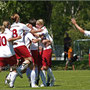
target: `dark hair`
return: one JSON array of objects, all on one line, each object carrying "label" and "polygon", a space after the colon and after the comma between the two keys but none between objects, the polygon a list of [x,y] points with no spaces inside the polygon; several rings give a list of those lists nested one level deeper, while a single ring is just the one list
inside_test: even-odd
[{"label": "dark hair", "polygon": [[31,26],[36,26],[36,19],[30,19],[29,22],[29,24],[33,25]]}]

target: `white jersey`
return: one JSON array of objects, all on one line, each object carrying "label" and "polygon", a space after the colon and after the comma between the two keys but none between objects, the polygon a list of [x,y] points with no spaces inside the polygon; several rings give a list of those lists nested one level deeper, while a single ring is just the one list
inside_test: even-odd
[{"label": "white jersey", "polygon": [[38,34],[44,34],[46,36],[48,33],[48,31],[46,27],[44,26],[40,29],[44,30],[42,32],[38,32]]},{"label": "white jersey", "polygon": [[23,32],[24,30],[28,32],[30,32],[32,30],[29,28],[24,24],[17,22],[19,23],[14,23],[11,25],[11,29],[9,30],[13,31],[13,35],[14,37],[21,36],[22,36],[22,38],[13,42],[17,43],[17,45],[14,45],[14,48],[20,46],[25,45],[23,41]]},{"label": "white jersey", "polygon": [[24,37],[25,41],[24,39],[25,44],[29,51],[31,50],[30,47],[31,44],[33,39],[37,39],[30,33],[28,33],[25,35],[25,39]]},{"label": "white jersey", "polygon": [[85,30],[84,35],[90,37],[90,31]]},{"label": "white jersey", "polygon": [[[46,39],[51,40],[49,41],[53,42],[53,40],[49,34],[47,34]],[[50,49],[52,48],[50,44],[49,46],[45,47],[45,45],[43,49],[45,50]]]},{"label": "white jersey", "polygon": [[14,55],[15,55],[15,53],[13,47],[12,42],[9,42],[7,41],[8,39],[13,37],[13,33],[8,29],[6,28],[4,33],[2,35],[0,32],[0,57],[5,58],[6,57],[10,57]]},{"label": "white jersey", "polygon": [[[32,41],[30,48],[30,50],[38,50],[38,43],[33,43]],[[37,30],[37,28],[35,27],[32,28],[35,30]],[[34,37],[35,39],[37,38],[35,37]]]},{"label": "white jersey", "polygon": [[[46,27],[44,26],[40,29],[44,30],[41,32],[36,33],[40,35],[44,34],[45,37],[45,39],[48,34],[48,31]],[[39,43],[39,46],[43,46],[41,47],[44,48],[44,43],[43,45],[40,41]]]}]

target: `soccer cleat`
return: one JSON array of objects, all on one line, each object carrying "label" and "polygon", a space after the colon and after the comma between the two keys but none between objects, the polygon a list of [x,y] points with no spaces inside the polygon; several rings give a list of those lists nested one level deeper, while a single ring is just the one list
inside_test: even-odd
[{"label": "soccer cleat", "polygon": [[6,79],[5,82],[5,84],[9,84],[10,83],[10,79]]},{"label": "soccer cleat", "polygon": [[43,84],[41,84],[40,87],[45,87],[45,85]]},{"label": "soccer cleat", "polygon": [[10,88],[14,88],[14,83],[10,81],[9,86]]},{"label": "soccer cleat", "polygon": [[30,88],[31,86],[31,81],[30,83]]},{"label": "soccer cleat", "polygon": [[38,78],[35,82],[36,85],[39,85],[39,82],[40,78]]},{"label": "soccer cleat", "polygon": [[32,88],[38,88],[40,86],[34,85],[33,84]]},{"label": "soccer cleat", "polygon": [[14,88],[14,86],[10,86],[10,88]]},{"label": "soccer cleat", "polygon": [[50,86],[54,86],[55,80],[56,79],[52,80],[51,81]]},{"label": "soccer cleat", "polygon": [[50,86],[50,83],[46,83],[46,86]]},{"label": "soccer cleat", "polygon": [[23,78],[21,71],[18,67],[17,70],[17,72],[21,79],[22,78]]},{"label": "soccer cleat", "polygon": [[9,84],[10,83],[10,79],[6,77],[8,77],[8,73],[5,78],[5,84]]}]

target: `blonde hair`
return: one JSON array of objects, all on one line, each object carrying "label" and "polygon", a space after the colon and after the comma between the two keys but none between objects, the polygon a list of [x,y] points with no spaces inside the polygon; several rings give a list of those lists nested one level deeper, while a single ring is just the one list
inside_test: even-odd
[{"label": "blonde hair", "polygon": [[11,24],[10,23],[9,21],[3,21],[3,25],[5,28],[9,28],[7,27]]},{"label": "blonde hair", "polygon": [[1,26],[0,27],[0,31],[2,34],[3,32],[4,34],[5,28],[9,28],[10,22],[8,21],[3,21],[3,25]]},{"label": "blonde hair", "polygon": [[36,22],[36,24],[40,25],[44,25],[44,23],[43,19],[38,19]]},{"label": "blonde hair", "polygon": [[14,22],[18,23],[18,22],[20,18],[18,14],[13,14],[15,15],[11,16],[11,18]]},{"label": "blonde hair", "polygon": [[4,26],[0,26],[0,32],[3,33],[4,33],[5,29],[5,27]]}]

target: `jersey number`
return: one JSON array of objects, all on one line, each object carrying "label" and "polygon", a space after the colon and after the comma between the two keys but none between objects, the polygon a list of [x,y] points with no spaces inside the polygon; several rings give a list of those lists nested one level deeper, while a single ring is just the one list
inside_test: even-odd
[{"label": "jersey number", "polygon": [[1,37],[0,35],[0,46],[6,46],[7,45],[7,41],[5,36]]},{"label": "jersey number", "polygon": [[16,29],[13,29],[13,37],[17,37],[18,36],[17,31]]}]

